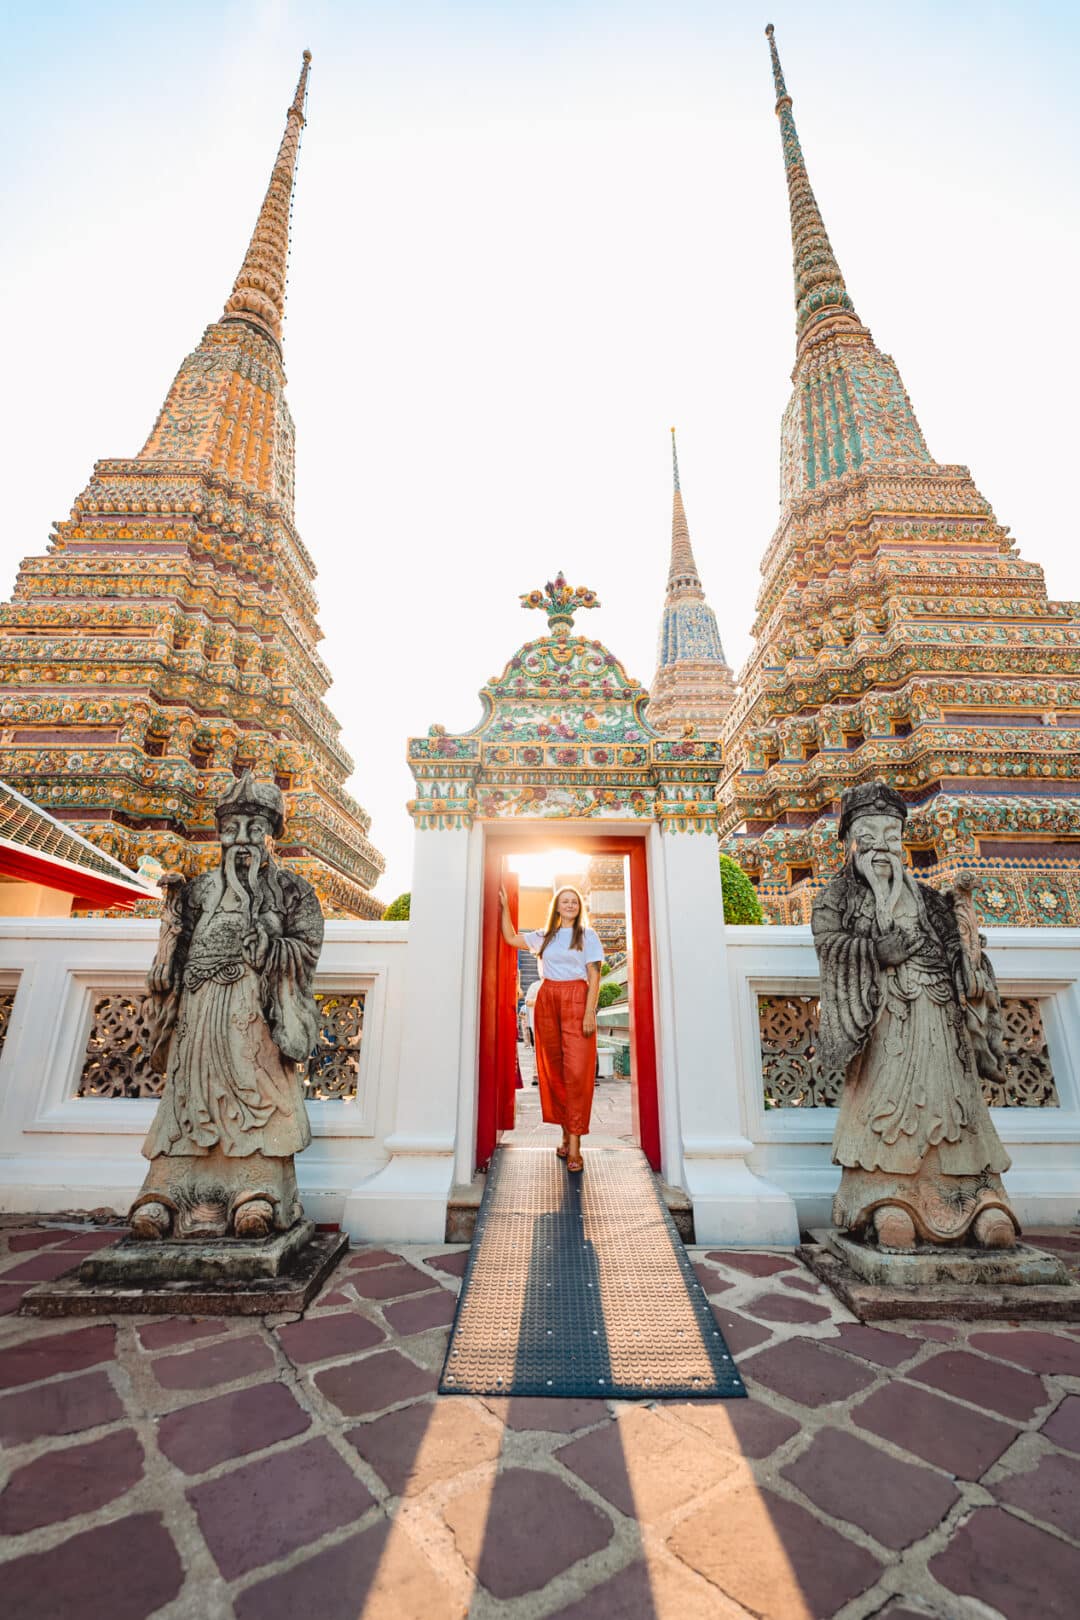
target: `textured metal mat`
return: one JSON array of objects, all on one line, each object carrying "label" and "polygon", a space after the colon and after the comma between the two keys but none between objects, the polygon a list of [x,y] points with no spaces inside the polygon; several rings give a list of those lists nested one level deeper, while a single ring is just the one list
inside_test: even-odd
[{"label": "textured metal mat", "polygon": [[644,1156],[636,1150],[587,1150],[585,1174],[571,1176],[551,1149],[498,1148],[490,1167],[440,1384],[440,1393],[638,1398],[708,1398],[744,1396],[745,1389]]}]

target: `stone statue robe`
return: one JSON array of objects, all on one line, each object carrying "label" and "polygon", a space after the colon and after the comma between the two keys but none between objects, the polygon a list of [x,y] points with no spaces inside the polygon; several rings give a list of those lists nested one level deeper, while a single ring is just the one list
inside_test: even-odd
[{"label": "stone statue robe", "polygon": [[154,1055],[158,1066],[168,1065],[165,1091],[142,1150],[152,1166],[136,1204],[165,1197],[175,1212],[180,1236],[225,1226],[240,1202],[266,1197],[274,1206],[276,1228],[285,1230],[301,1214],[292,1157],[311,1141],[298,1064],[308,1058],[318,1039],[318,1019],[311,991],[323,935],[323,917],[313,888],[286,869],[273,868],[274,895],[264,898],[262,914],[253,917],[250,899],[227,886],[220,869],[198,876],[170,900],[174,925],[163,927],[159,958],[171,963],[171,991],[159,999]]},{"label": "stone statue robe", "polygon": [[966,995],[990,1001],[999,1018],[997,994],[987,957],[975,964],[964,949],[952,896],[915,883],[905,872],[893,922],[916,940],[915,952],[896,967],[880,964],[874,943],[881,935],[872,890],[861,877],[848,869],[834,877],[815,903],[812,924],[821,970],[820,1058],[823,1066],[845,1074],[832,1155],[844,1170],[833,1208],[834,1225],[852,1233],[867,1226],[879,1205],[899,1205],[909,1212],[920,1240],[938,1243],[962,1241],[979,1212],[998,1207],[1014,1219],[999,1177],[1010,1162],[994,1129],[983,1096]]}]

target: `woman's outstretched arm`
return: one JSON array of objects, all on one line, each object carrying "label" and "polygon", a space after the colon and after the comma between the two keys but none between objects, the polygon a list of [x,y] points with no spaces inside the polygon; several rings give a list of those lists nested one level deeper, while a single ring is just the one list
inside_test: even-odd
[{"label": "woman's outstretched arm", "polygon": [[504,941],[519,950],[528,950],[529,946],[523,935],[515,930],[510,917],[508,898],[505,889],[500,888],[499,893],[501,930]]}]

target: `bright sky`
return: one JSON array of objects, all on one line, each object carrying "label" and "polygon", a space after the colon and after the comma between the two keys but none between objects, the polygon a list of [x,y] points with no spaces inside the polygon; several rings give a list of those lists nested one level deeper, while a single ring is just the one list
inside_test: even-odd
[{"label": "bright sky", "polygon": [[316,564],[333,708],[358,767],[351,784],[390,863],[380,891],[388,900],[410,884],[412,841],[405,739],[436,721],[463,730],[479,719],[478,687],[544,622],[516,600],[560,567],[604,602],[582,621],[646,684],[652,676],[670,538],[669,424],[678,424],[683,491],[699,567],[734,667],[747,655],[760,560],[777,520],[778,433],[794,351],[787,202],[763,25],[773,21],[814,188],[858,312],[898,362],[933,455],[965,464],[1057,597],[1080,597],[1076,504],[1068,496],[1076,468],[1080,12],[1071,4],[724,4],[722,0],[545,0],[535,3],[190,0],[182,7],[42,1],[3,8],[8,137],[3,168],[6,476],[0,593],[9,594],[20,558],[44,551],[51,519],[65,516],[97,458],[137,453],[181,360],[223,308],[264,191],[305,46],[315,55],[297,189],[285,355],[298,438],[298,524]]}]

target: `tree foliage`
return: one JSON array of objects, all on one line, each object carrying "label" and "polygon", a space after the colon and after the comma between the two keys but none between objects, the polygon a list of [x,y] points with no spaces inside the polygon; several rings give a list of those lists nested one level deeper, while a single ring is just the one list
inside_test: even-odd
[{"label": "tree foliage", "polygon": [[383,914],[382,920],[389,921],[409,920],[410,912],[411,894],[407,892],[400,895],[388,905]]},{"label": "tree foliage", "polygon": [[720,862],[725,923],[734,925],[763,923],[762,909],[753,885],[748,877],[731,857],[721,853],[719,857]]},{"label": "tree foliage", "polygon": [[624,994],[625,986],[609,980],[601,983],[597,1004],[599,1008],[604,1008],[619,1000]]}]

